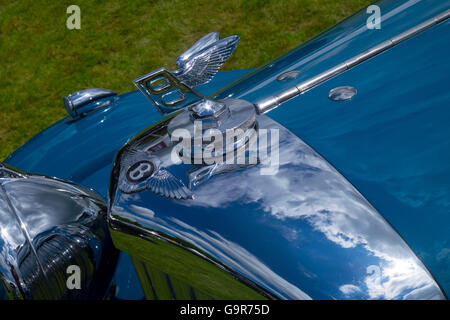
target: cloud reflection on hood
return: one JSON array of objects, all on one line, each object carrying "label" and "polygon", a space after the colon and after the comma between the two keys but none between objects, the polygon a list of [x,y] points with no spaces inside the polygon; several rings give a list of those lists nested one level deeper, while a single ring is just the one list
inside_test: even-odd
[{"label": "cloud reflection on hood", "polygon": [[[407,245],[385,220],[348,181],[304,142],[269,118],[263,116],[258,119],[261,128],[279,129],[280,147],[270,147],[279,150],[279,171],[274,175],[261,175],[260,165],[213,176],[193,189],[194,199],[185,201],[165,201],[148,191],[143,194],[126,195],[122,193],[116,199],[112,210],[114,215],[137,222],[146,228],[159,231],[189,242],[234,270],[257,282],[262,283],[282,297],[298,299],[314,297],[314,294],[323,297],[386,299],[398,299],[417,298],[423,299],[444,298],[438,286],[426,269]],[[251,245],[247,238],[253,236],[262,236],[265,230],[277,228],[271,236],[281,236],[284,242],[277,241],[288,247],[289,254],[283,255],[276,253],[276,247],[270,247],[270,254],[264,255],[269,249]],[[234,223],[245,222],[249,228],[224,234],[220,231],[223,227],[217,224],[213,216],[216,212]],[[265,229],[258,229],[258,215],[262,220],[266,214]],[[151,212],[136,207],[136,203],[150,210],[156,202],[159,209]],[[208,219],[206,229],[197,219]],[[233,232],[245,232],[234,240]],[[243,221],[236,213],[247,216]],[[306,282],[312,290],[313,294],[307,291]],[[168,167],[179,174],[183,171]],[[262,164],[267,163],[267,159],[260,159]]]},{"label": "cloud reflection on hood", "polygon": [[[205,185],[200,185],[195,192],[196,199],[192,202],[182,202],[189,207],[190,205],[223,208],[236,201],[247,203],[258,203],[262,210],[281,220],[294,219],[304,219],[317,231],[322,232],[327,239],[343,248],[362,247],[372,255],[378,257],[381,270],[380,280],[374,280],[373,275],[369,275],[358,286],[365,287],[369,298],[378,299],[411,298],[420,290],[422,294],[428,290],[433,298],[436,293],[436,285],[421,263],[412,253],[405,243],[358,191],[329,164],[313,150],[299,139],[292,139],[288,131],[280,131],[280,168],[276,175],[266,176],[260,175],[258,168],[250,168],[239,173],[239,183],[235,182],[237,177],[231,173],[215,177]],[[355,284],[341,284],[345,288],[356,287]],[[345,290],[346,295],[361,290]]]},{"label": "cloud reflection on hood", "polygon": [[[255,256],[239,245],[226,239],[219,234],[213,231],[203,232],[175,218],[171,218],[169,222],[156,217],[154,211],[134,205],[130,205],[135,214],[129,213],[119,206],[112,208],[115,215],[120,214],[120,216],[134,222],[150,227],[191,243],[196,247],[201,249],[218,258],[223,263],[232,269],[259,283],[264,282],[264,280],[270,279],[269,284],[271,290],[275,290],[280,296],[286,298],[307,300],[311,299],[307,294],[275,273]],[[121,195],[126,198],[130,195]],[[147,220],[150,215],[151,221]],[[138,216],[143,213],[145,216]]]}]

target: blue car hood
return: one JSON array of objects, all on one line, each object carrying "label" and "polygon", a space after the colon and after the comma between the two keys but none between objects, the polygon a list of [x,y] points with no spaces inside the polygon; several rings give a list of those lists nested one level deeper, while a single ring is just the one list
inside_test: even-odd
[{"label": "blue car hood", "polygon": [[[448,76],[450,72],[448,56],[450,45],[450,21],[445,21],[329,80],[280,106],[267,114],[299,137],[319,153],[353,184],[399,233],[422,260],[446,292],[450,292],[450,125],[450,96]],[[366,26],[367,14],[362,11],[290,52],[258,69],[220,73],[213,81],[198,90],[208,94],[220,89],[211,95],[216,98],[233,97],[255,102],[268,95],[286,89],[323,71],[448,9],[448,1],[417,1],[378,1],[382,14],[381,29],[368,30]],[[28,142],[9,157],[5,162],[22,170],[59,177],[93,188],[106,197],[110,172],[115,153],[129,139],[161,117],[140,93],[134,92],[121,96],[111,108],[75,122],[63,119]],[[330,89],[349,84],[357,89],[357,94],[351,101],[335,102],[328,99]],[[298,78],[282,82],[275,79],[280,73],[293,69],[300,70]]]}]

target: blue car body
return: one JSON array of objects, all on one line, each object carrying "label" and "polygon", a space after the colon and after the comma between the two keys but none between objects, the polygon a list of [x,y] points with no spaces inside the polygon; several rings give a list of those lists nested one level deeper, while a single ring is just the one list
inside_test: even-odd
[{"label": "blue car body", "polygon": [[[419,257],[445,293],[450,293],[450,64],[450,20],[447,19],[349,70],[326,81],[306,92],[289,100],[266,115],[300,138],[325,159],[356,188],[398,233]],[[367,29],[366,22],[368,15],[364,10],[343,21],[334,27],[260,68],[221,72],[210,82],[195,89],[216,99],[237,98],[254,103],[271,93],[275,94],[312,77],[450,8],[449,1],[387,1],[377,2],[382,14],[381,29]],[[163,118],[139,91],[121,94],[110,107],[77,120],[64,118],[36,136],[8,157],[5,163],[25,171],[64,179],[94,190],[106,200],[115,155],[125,143],[152,124]],[[345,248],[336,245],[335,251],[341,253],[334,255],[331,243],[321,244],[330,240],[324,237],[301,251],[306,258],[294,266],[279,266],[274,262],[271,266],[284,279],[300,288],[306,297],[321,299],[346,298],[389,298],[389,296],[371,296],[367,290],[356,291],[368,284],[362,284],[368,265],[380,265],[376,254],[361,253],[365,244],[357,243]],[[116,298],[139,299],[144,296],[129,256],[122,252],[113,281],[119,289]],[[298,239],[277,240],[279,235],[273,235],[273,242],[264,241],[257,245],[246,239],[240,239],[241,228],[223,224],[220,234],[252,247],[262,261],[270,260],[270,255],[281,257],[284,253],[281,246],[298,244]],[[338,102],[328,99],[329,90],[340,86],[351,86],[357,88],[357,94],[349,101]],[[348,257],[348,269],[326,276],[328,263]],[[279,82],[276,76],[293,69],[301,71],[297,78]],[[259,230],[269,235],[274,231],[266,226],[279,223],[268,219]],[[246,225],[257,220],[237,215],[231,218]],[[213,226],[192,220],[192,224],[207,231]],[[264,279],[251,279],[261,287],[270,287]],[[307,238],[318,237],[308,230],[303,236]],[[361,258],[367,259],[361,267],[355,266]],[[278,227],[283,228],[289,224],[284,221]],[[320,259],[321,253],[329,255],[326,259]],[[341,268],[347,264],[337,262]],[[309,260],[315,253],[318,258]]]}]

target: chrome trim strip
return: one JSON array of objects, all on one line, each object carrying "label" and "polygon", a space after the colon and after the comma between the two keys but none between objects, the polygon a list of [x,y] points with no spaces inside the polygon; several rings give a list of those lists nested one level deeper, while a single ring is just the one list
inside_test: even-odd
[{"label": "chrome trim strip", "polygon": [[395,36],[390,39],[380,43],[357,55],[327,70],[280,93],[264,98],[254,104],[259,114],[265,113],[277,107],[282,103],[290,99],[299,95],[329,79],[336,76],[368,59],[373,57],[398,44],[437,24],[444,21],[450,17],[450,8],[440,14],[401,33]]}]

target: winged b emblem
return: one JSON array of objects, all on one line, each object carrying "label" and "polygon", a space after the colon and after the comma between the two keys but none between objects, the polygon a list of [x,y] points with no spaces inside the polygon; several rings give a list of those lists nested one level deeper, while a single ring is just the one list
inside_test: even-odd
[{"label": "winged b emblem", "polygon": [[152,103],[161,113],[166,114],[184,107],[205,98],[205,97],[194,89],[194,87],[208,82],[213,78],[235,49],[238,43],[240,38],[236,35],[220,39],[218,32],[213,32],[208,34],[196,42],[193,46],[178,57],[176,61],[178,69],[173,71],[161,68],[140,77],[133,81],[136,86]]},{"label": "winged b emblem", "polygon": [[238,44],[240,38],[236,35],[221,39],[219,37],[219,33],[213,32],[208,34],[199,40],[189,49],[177,58],[176,62],[179,69],[173,72],[180,81],[189,87],[193,87],[210,81],[233,52]]},{"label": "winged b emblem", "polygon": [[168,198],[182,200],[190,199],[193,197],[192,193],[185,185],[182,180],[176,177],[161,165],[161,161],[155,156],[148,152],[130,149],[128,154],[121,161],[121,170],[119,178],[119,187],[122,192],[127,193],[131,193],[140,192],[146,190],[150,190],[154,193]]}]

